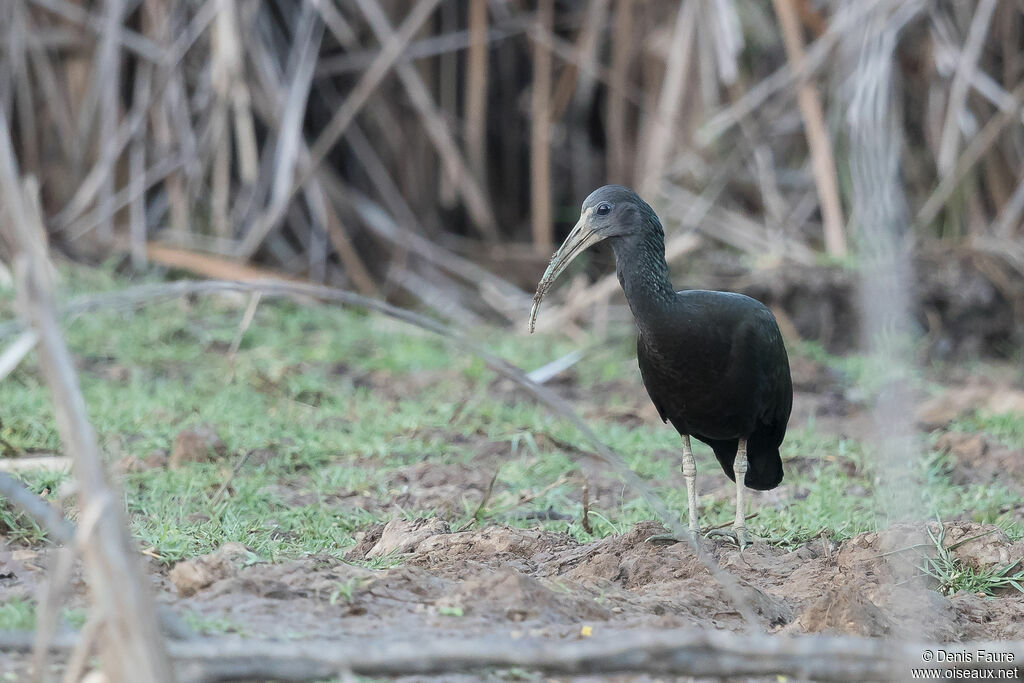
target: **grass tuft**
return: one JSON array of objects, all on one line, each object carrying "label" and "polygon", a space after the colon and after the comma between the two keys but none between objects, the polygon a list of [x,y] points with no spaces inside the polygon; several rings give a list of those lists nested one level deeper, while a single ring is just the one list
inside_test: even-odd
[{"label": "grass tuft", "polygon": [[953,550],[971,538],[949,547],[943,545],[945,530],[940,521],[937,534],[928,527],[928,533],[937,553],[936,557],[925,557],[919,569],[937,581],[941,594],[949,596],[961,591],[994,595],[996,590],[1012,588],[1024,594],[1024,567],[1020,561],[1000,567],[996,566],[977,568],[965,563],[954,555]]}]

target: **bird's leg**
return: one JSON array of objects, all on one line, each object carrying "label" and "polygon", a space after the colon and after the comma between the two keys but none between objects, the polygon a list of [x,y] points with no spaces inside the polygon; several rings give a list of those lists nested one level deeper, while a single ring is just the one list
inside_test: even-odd
[{"label": "bird's leg", "polygon": [[748,470],[747,445],[746,439],[739,439],[737,454],[734,463],[734,472],[736,484],[736,515],[733,527],[737,542],[741,549],[746,545],[745,504],[745,475]]},{"label": "bird's leg", "polygon": [[735,540],[741,551],[747,544],[745,520],[745,475],[748,470],[747,445],[746,439],[740,439],[733,466],[736,488],[736,514],[734,523],[732,527],[732,532],[716,531],[709,532],[708,536],[724,536]]},{"label": "bird's leg", "polygon": [[[695,482],[696,476],[696,466],[694,457],[692,453],[689,435],[683,434],[683,454],[681,470],[686,484],[688,503],[688,527],[695,540],[698,538],[699,530]],[[680,539],[671,534],[661,534],[648,537],[647,542],[659,544],[671,544],[679,542],[685,539]]]},{"label": "bird's leg", "polygon": [[692,533],[696,535],[699,531],[697,502],[697,498],[695,485],[696,473],[696,466],[694,457],[692,453],[690,439],[689,435],[683,435],[683,454],[681,470],[683,474],[687,491],[688,505],[689,528]]}]

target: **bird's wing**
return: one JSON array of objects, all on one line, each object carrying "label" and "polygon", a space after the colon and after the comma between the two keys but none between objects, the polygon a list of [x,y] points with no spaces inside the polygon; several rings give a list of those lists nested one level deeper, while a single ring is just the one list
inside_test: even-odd
[{"label": "bird's wing", "polygon": [[644,385],[663,422],[669,422],[664,407],[657,397],[657,390],[653,391],[657,377],[655,369],[650,364],[648,355],[648,351],[645,347],[642,336],[638,335],[637,342],[637,356],[639,368]]},{"label": "bird's wing", "polygon": [[767,423],[777,423],[784,434],[792,408],[792,383],[790,367],[784,341],[774,315],[766,308],[762,317],[762,335],[769,342],[768,363],[771,372],[767,378],[770,389],[770,403],[773,409],[768,417]]}]

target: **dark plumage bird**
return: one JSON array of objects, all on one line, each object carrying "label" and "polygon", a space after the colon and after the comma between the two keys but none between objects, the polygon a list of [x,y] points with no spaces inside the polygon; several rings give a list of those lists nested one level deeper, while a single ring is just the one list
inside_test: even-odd
[{"label": "dark plumage bird", "polygon": [[645,387],[663,420],[672,424],[684,439],[682,469],[688,493],[690,531],[698,532],[695,480],[696,470],[690,444],[691,436],[711,446],[725,473],[736,482],[736,516],[732,534],[742,548],[746,543],[744,516],[744,486],[758,490],[770,490],[782,482],[783,470],[779,449],[785,435],[792,404],[792,385],[788,358],[776,320],[768,308],[753,298],[735,293],[701,290],[673,290],[665,258],[664,233],[659,219],[651,207],[629,188],[610,184],[593,192],[583,204],[580,220],[552,258],[535,295],[530,325],[532,331],[539,304],[551,284],[575,257],[597,242],[608,240],[614,252],[616,272],[636,322],[638,363]]}]

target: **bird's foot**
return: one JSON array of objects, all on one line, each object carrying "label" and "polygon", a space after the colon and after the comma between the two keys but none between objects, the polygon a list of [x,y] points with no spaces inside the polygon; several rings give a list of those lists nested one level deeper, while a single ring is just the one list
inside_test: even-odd
[{"label": "bird's foot", "polygon": [[738,546],[741,552],[749,544],[745,526],[734,526],[730,529],[712,529],[705,534],[705,538],[724,538],[730,540]]},{"label": "bird's foot", "polygon": [[[673,534],[656,534],[645,539],[645,543],[649,543],[655,545],[671,545],[679,543],[687,543],[690,539],[679,537]],[[701,537],[699,529],[691,529],[692,537],[692,541],[698,541]]]}]

